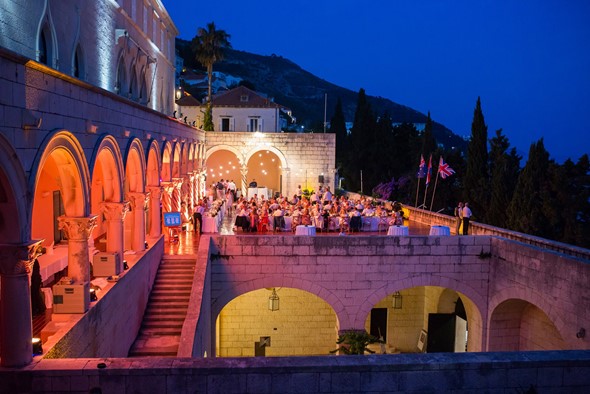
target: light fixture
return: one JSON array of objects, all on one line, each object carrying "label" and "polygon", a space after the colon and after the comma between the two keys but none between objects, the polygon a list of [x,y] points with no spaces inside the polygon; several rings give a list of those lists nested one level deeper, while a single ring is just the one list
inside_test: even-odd
[{"label": "light fixture", "polygon": [[279,298],[276,292],[275,288],[272,289],[272,294],[269,296],[269,300],[268,307],[270,311],[275,311],[279,310]]},{"label": "light fixture", "polygon": [[32,351],[33,355],[41,355],[43,352],[42,346],[42,342],[40,338],[35,337],[33,338],[32,339]]},{"label": "light fixture", "polygon": [[402,309],[402,298],[403,300],[401,293],[398,291],[396,291],[393,295],[393,308],[396,309]]},{"label": "light fixture", "polygon": [[580,330],[576,333],[576,337],[580,339],[584,338],[586,334],[586,332],[585,328],[580,328]]},{"label": "light fixture", "polygon": [[90,288],[89,290],[90,294],[90,302],[98,301],[96,300],[98,299],[97,297],[96,290],[94,288]]}]

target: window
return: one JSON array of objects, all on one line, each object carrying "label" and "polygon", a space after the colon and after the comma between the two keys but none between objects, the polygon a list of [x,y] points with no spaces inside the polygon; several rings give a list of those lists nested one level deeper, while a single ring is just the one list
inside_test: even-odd
[{"label": "window", "polygon": [[72,75],[77,78],[83,80],[85,79],[85,70],[84,59],[82,51],[80,45],[78,44],[74,53],[72,64]]},{"label": "window", "polygon": [[227,117],[223,118],[221,118],[221,131],[231,131],[230,127],[231,123],[231,118]]},{"label": "window", "polygon": [[249,96],[247,95],[241,95],[240,97],[240,101],[243,102],[248,102],[249,100]]},{"label": "window", "polygon": [[260,129],[260,125],[259,118],[255,117],[257,118],[252,117],[254,118],[249,118],[248,131],[253,132],[257,132],[261,131]]},{"label": "window", "polygon": [[120,95],[124,95],[128,92],[127,85],[127,79],[125,70],[125,66],[124,61],[122,56],[119,60],[119,63],[117,69],[117,76],[115,88],[115,93],[119,94]]}]

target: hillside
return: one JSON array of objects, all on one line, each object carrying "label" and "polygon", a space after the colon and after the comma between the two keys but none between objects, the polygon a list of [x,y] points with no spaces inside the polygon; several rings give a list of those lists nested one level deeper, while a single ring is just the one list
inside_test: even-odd
[{"label": "hillside", "polygon": [[[336,97],[341,99],[346,120],[352,122],[356,108],[358,92],[341,87],[319,78],[304,70],[296,64],[289,60],[277,55],[264,56],[227,48],[224,61],[215,64],[213,70],[239,77],[253,85],[256,90],[274,98],[276,102],[292,109],[298,122],[307,126],[322,124],[324,117],[324,94],[328,94],[329,101],[327,111],[327,118],[329,122],[334,110]],[[368,91],[367,96],[375,113],[379,115],[387,111],[395,122],[425,123],[426,115],[406,106],[394,102],[386,98],[370,96]],[[462,150],[466,147],[466,141],[441,124],[434,122],[433,133],[438,142],[449,148],[454,146]],[[195,63],[188,41],[177,39],[177,47],[187,67],[200,68],[200,65]]]}]

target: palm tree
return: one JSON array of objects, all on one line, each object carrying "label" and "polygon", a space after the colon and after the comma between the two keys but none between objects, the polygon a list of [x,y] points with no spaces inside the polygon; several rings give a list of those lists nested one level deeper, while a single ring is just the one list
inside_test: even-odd
[{"label": "palm tree", "polygon": [[223,30],[217,30],[214,22],[208,23],[206,28],[200,28],[197,30],[197,34],[192,41],[193,48],[196,53],[196,60],[202,64],[207,69],[208,81],[208,91],[207,102],[210,106],[212,94],[212,79],[213,63],[223,60],[224,56],[223,51],[224,48],[231,48],[231,45],[229,41],[230,35]]}]

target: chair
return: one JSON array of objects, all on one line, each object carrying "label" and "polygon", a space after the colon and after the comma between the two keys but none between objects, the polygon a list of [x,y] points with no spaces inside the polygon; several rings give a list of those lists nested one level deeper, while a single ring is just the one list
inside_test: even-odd
[{"label": "chair", "polygon": [[335,231],[339,229],[340,225],[340,219],[341,218],[329,216],[331,217],[328,217],[328,232],[331,231]]},{"label": "chair", "polygon": [[339,223],[340,233],[349,233],[351,228],[350,227],[350,218],[347,216],[342,216],[340,217],[339,218]]},{"label": "chair", "polygon": [[379,219],[378,225],[377,227],[378,233],[380,233],[382,227],[384,230],[384,232],[387,232],[389,228],[388,216],[381,216]]},{"label": "chair", "polygon": [[362,223],[362,231],[370,231],[372,227],[372,218],[370,217],[364,217]]},{"label": "chair", "polygon": [[324,217],[320,215],[316,216],[312,216],[313,225],[321,232],[325,231],[324,230]]},{"label": "chair", "polygon": [[295,232],[296,227],[301,224],[301,216],[299,215],[297,215],[292,217],[292,223],[291,228],[292,226],[292,231]]},{"label": "chair", "polygon": [[285,227],[285,220],[283,216],[275,216],[273,217],[274,227],[274,232],[278,231],[282,232]]}]

